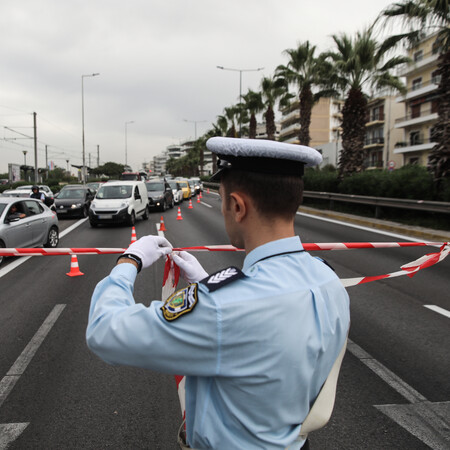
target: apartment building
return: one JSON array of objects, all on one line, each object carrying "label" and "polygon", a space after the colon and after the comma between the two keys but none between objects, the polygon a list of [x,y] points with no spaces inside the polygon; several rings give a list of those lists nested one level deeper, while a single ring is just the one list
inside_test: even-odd
[{"label": "apartment building", "polygon": [[[340,125],[340,121],[342,116],[341,109],[344,101],[330,98],[321,98],[313,107],[311,114],[310,135],[311,139],[310,146],[314,147],[333,142],[337,142]],[[299,102],[295,101],[288,107],[281,110],[281,127],[279,140],[284,142],[293,143],[299,143],[298,136],[300,129],[299,119],[300,115],[299,106]]]},{"label": "apartment building", "polygon": [[399,72],[399,76],[406,77],[407,94],[397,97],[397,101],[405,106],[403,115],[396,120],[394,127],[403,131],[403,139],[398,142],[394,150],[394,154],[402,156],[403,164],[412,164],[427,165],[429,152],[437,144],[434,133],[438,115],[438,97],[437,93],[440,77],[437,73],[438,58],[440,49],[436,39],[438,35],[434,34],[424,38],[415,46],[407,50],[412,62],[403,66]]},{"label": "apartment building", "polygon": [[403,166],[403,156],[394,153],[395,147],[397,143],[403,141],[403,131],[395,127],[395,120],[403,114],[403,105],[397,102],[395,96],[389,95],[382,96],[380,95],[368,101],[366,123],[366,133],[364,149],[366,153],[365,165],[366,169],[384,168],[394,169]]}]

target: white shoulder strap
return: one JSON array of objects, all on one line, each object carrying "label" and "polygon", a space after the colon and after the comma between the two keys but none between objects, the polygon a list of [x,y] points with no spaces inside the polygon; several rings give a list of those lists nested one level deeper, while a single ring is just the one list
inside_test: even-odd
[{"label": "white shoulder strap", "polygon": [[346,351],[347,339],[346,339],[340,353],[335,361],[329,374],[322,388],[301,427],[300,437],[306,438],[308,433],[321,428],[326,425],[330,418],[334,406],[337,382],[340,369],[345,352]]}]

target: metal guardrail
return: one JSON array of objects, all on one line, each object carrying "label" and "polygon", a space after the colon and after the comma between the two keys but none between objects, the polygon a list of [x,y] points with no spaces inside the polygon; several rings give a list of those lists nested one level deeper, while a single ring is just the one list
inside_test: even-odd
[{"label": "metal guardrail", "polygon": [[377,207],[387,207],[423,211],[450,214],[450,203],[446,202],[440,202],[424,200],[416,200],[380,197],[363,196],[313,191],[304,191],[304,197],[309,198],[316,198],[330,201],[331,202],[337,201],[351,203],[356,203],[374,206]]},{"label": "metal guardrail", "polygon": [[[429,212],[450,214],[450,202],[440,202],[424,200],[415,200],[394,198],[365,196],[344,194],[313,191],[304,191],[303,198],[314,198],[324,200],[328,200],[330,203],[330,209],[333,209],[333,202],[339,202],[363,204],[375,207],[375,215],[377,218],[381,216],[381,208],[384,207],[396,208]],[[214,189],[218,189],[219,185],[218,183],[205,182],[203,187],[208,187]]]}]

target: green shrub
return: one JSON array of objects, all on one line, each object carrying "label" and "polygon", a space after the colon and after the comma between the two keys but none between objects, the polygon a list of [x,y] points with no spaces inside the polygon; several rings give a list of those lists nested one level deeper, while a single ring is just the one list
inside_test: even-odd
[{"label": "green shrub", "polygon": [[318,170],[310,168],[305,170],[304,181],[304,189],[308,191],[331,192],[338,192],[338,186],[337,171],[327,170]]}]

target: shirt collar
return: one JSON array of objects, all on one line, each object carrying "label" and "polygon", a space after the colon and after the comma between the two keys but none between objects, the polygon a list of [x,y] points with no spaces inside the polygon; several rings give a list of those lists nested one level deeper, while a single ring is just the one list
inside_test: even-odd
[{"label": "shirt collar", "polygon": [[244,271],[250,268],[254,264],[261,259],[281,253],[295,251],[299,251],[304,250],[299,236],[295,236],[291,237],[273,241],[262,245],[252,250],[245,258],[242,271]]}]

